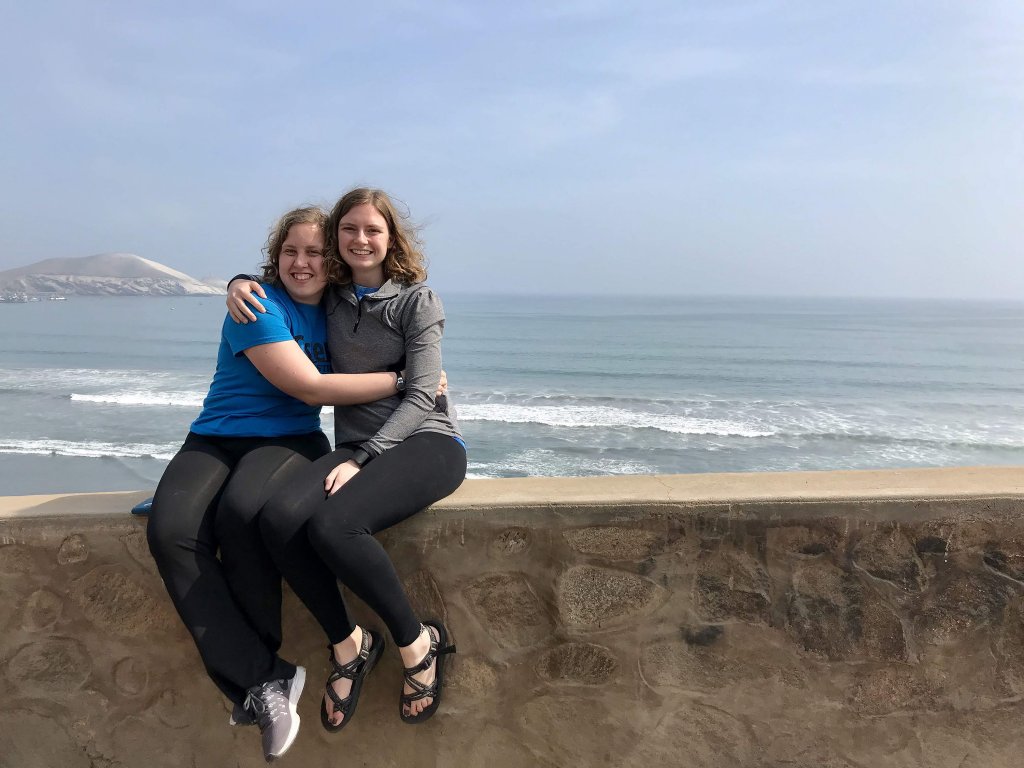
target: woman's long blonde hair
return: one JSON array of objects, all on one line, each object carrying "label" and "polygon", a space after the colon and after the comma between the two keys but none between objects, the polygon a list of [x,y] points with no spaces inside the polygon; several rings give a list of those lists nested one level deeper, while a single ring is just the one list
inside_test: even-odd
[{"label": "woman's long blonde hair", "polygon": [[388,228],[389,240],[386,255],[382,266],[385,278],[406,284],[423,282],[427,278],[426,262],[416,228],[409,220],[408,214],[400,214],[389,196],[379,189],[361,187],[349,191],[339,199],[329,214],[326,230],[326,248],[328,279],[332,283],[347,284],[352,282],[351,270],[341,257],[337,243],[337,234],[340,221],[352,208],[365,204],[371,204],[385,220]]}]

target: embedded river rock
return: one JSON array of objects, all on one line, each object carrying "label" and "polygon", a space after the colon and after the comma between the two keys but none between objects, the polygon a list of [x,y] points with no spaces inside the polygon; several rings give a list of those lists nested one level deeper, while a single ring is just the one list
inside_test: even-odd
[{"label": "embedded river rock", "polygon": [[[1017,468],[468,481],[455,496],[379,537],[399,566],[417,610],[446,620],[458,644],[442,711],[427,724],[411,727],[398,721],[399,659],[392,647],[368,681],[353,725],[334,737],[319,727],[320,684],[327,676],[326,640],[290,592],[286,598],[284,656],[307,666],[310,681],[300,704],[303,728],[285,763],[310,768],[333,765],[426,766],[786,766],[852,768],[883,766],[1020,766],[1024,747],[1024,470]],[[0,705],[0,767],[263,766],[257,730],[228,727],[228,707],[203,672],[193,645],[169,604],[145,544],[145,522],[126,513],[145,493],[0,498],[0,668],[5,694]],[[381,626],[354,597],[350,600],[361,621]]]}]

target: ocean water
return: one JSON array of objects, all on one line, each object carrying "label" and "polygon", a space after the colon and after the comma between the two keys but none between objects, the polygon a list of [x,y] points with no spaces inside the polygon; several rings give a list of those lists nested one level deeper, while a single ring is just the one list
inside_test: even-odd
[{"label": "ocean water", "polygon": [[[484,477],[1024,464],[1024,304],[882,300],[691,298],[529,298],[448,296],[444,364],[468,444],[471,476]],[[152,488],[199,410],[212,373],[224,309],[223,298],[74,298],[64,301],[0,306],[0,495]],[[330,409],[325,410],[324,426],[330,435]]]}]

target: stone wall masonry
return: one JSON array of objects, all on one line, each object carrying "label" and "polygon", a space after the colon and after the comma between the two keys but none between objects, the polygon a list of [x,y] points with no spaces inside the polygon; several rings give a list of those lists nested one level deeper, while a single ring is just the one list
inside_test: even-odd
[{"label": "stone wall masonry", "polygon": [[[299,766],[706,766],[873,768],[877,766],[1020,766],[1024,747],[1024,471],[1019,468],[470,481],[450,499],[381,535],[419,612],[446,620],[458,644],[441,713],[420,727],[399,722],[400,663],[392,646],[367,683],[353,724],[335,736],[319,727],[320,685],[327,675],[326,641],[301,604],[286,595],[284,656],[308,667],[309,682],[300,705],[303,729],[284,763]],[[70,768],[262,766],[256,729],[228,727],[229,709],[204,673],[190,639],[174,614],[145,545],[145,522],[126,513],[145,493],[0,498],[0,767],[66,766]],[[354,613],[370,627],[381,624],[353,597]]]}]

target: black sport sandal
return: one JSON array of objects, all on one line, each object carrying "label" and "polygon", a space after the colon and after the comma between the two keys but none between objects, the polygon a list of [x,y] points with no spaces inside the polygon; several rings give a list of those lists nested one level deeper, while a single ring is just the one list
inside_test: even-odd
[{"label": "black sport sandal", "polygon": [[[403,722],[411,724],[419,723],[428,719],[436,712],[440,702],[443,683],[445,656],[456,652],[456,646],[448,644],[448,634],[443,624],[438,619],[428,619],[423,622],[423,630],[427,632],[430,639],[430,648],[418,664],[404,669],[404,681],[414,691],[409,694],[403,693],[400,697],[399,712]],[[431,705],[415,716],[406,713],[406,706],[425,698],[433,698]],[[436,659],[435,680],[428,684],[423,683],[412,676],[428,669]],[[436,638],[427,627],[431,627],[438,633]]]},{"label": "black sport sandal", "polygon": [[[343,720],[337,725],[331,722],[325,699],[321,703],[321,723],[326,730],[333,733],[340,730],[349,723],[355,713],[362,684],[365,678],[373,668],[380,657],[385,645],[384,637],[373,630],[363,629],[361,647],[356,658],[344,664],[337,661],[333,647],[329,645],[330,653],[329,659],[334,670],[326,682],[326,692],[334,704],[334,711],[344,714]],[[342,699],[331,685],[342,678],[352,680],[352,686],[348,696]]]}]

